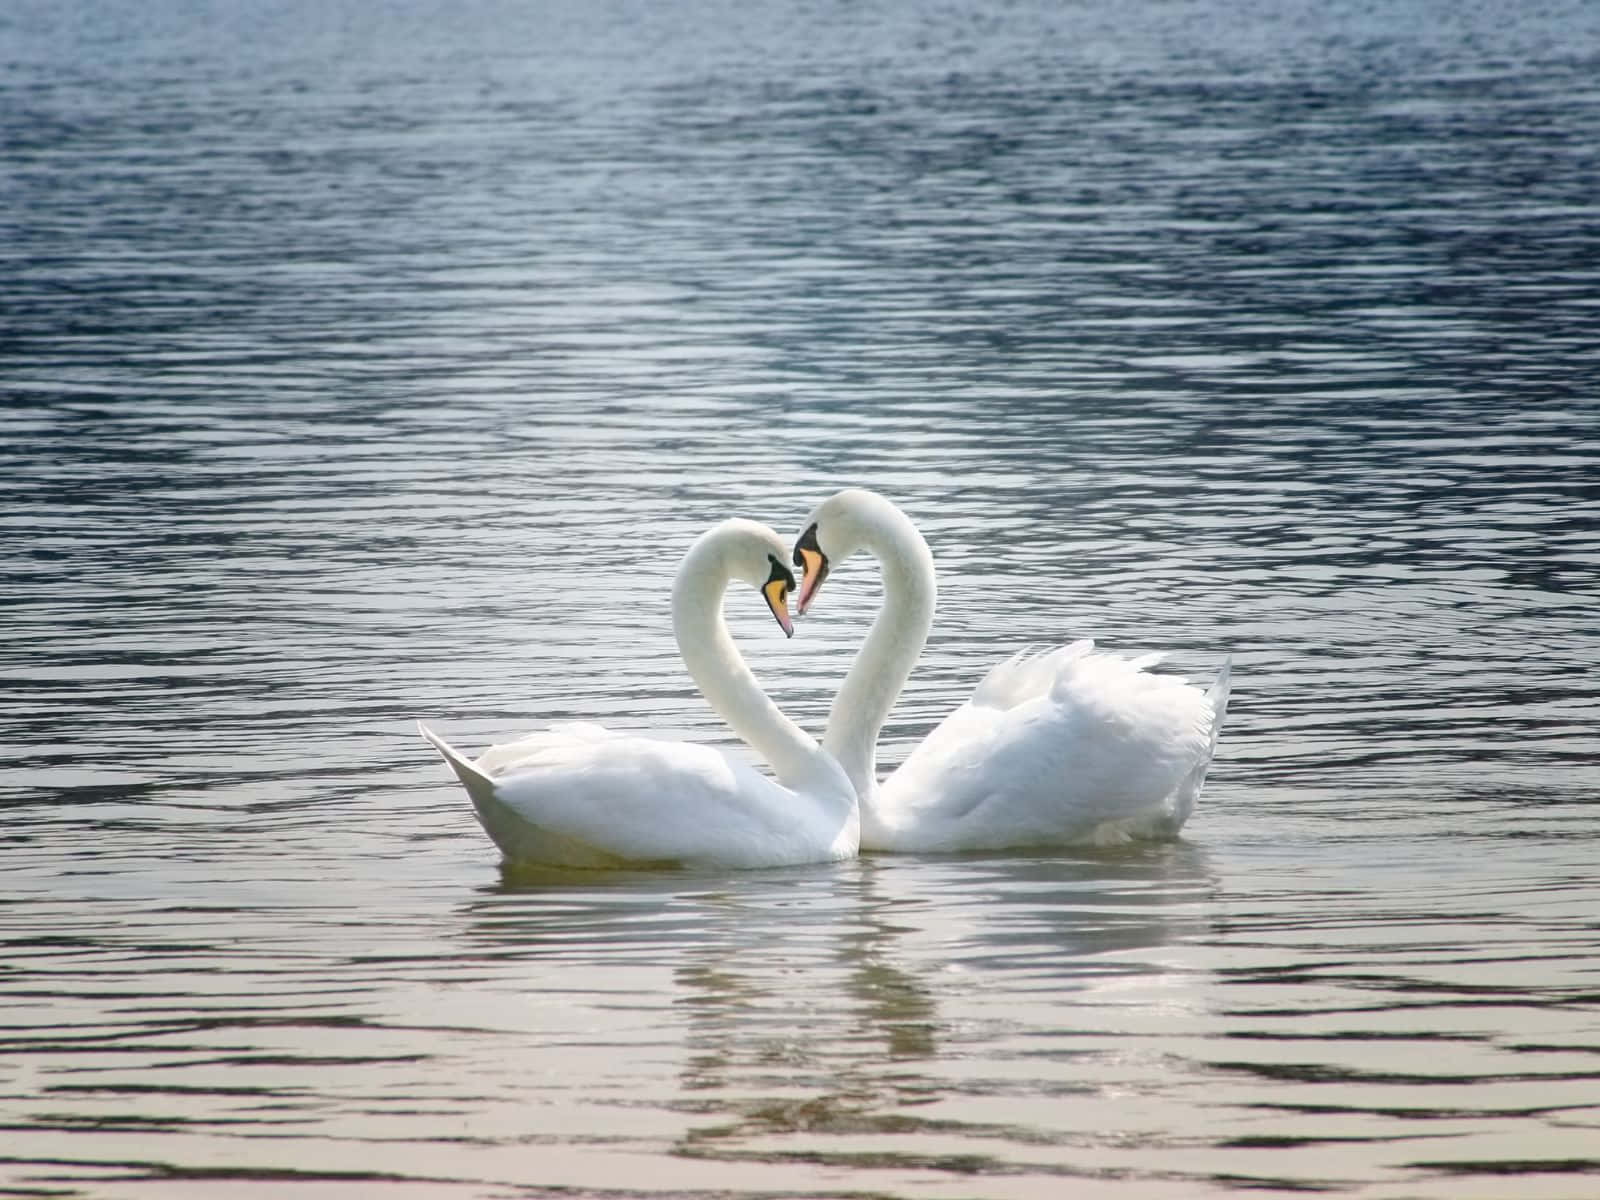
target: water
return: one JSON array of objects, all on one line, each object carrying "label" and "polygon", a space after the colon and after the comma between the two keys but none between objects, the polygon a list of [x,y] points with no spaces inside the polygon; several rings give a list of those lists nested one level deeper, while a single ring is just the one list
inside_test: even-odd
[{"label": "water", "polygon": [[[666,5],[19,3],[0,14],[0,421],[0,865],[0,1194],[187,1195],[1142,1197],[1324,1193],[1370,1197],[1591,1197],[1600,1189],[1600,886],[1595,879],[1600,308],[1600,10],[1591,5],[1356,4]],[[1235,699],[1205,794],[1180,843],[1113,852],[892,858],[754,874],[503,874],[458,789],[411,725],[423,716],[471,748],[566,716],[726,743],[680,670],[667,628],[667,581],[689,539],[730,512],[795,531],[811,504],[845,482],[890,493],[925,529],[941,567],[941,613],[880,756],[891,765],[1010,648],[1089,635],[1118,650],[1161,649],[1197,680],[1235,654]],[[871,570],[851,563],[787,644],[755,597],[729,599],[735,634],[786,709],[815,731],[877,599]]]}]

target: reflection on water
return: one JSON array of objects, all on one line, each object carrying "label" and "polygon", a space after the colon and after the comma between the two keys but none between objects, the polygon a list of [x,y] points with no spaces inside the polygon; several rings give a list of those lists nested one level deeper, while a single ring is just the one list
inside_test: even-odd
[{"label": "reflection on water", "polygon": [[[1600,583],[1596,506],[1597,13],[1593,5],[1300,4],[728,6],[713,0],[632,11],[502,3],[293,4],[247,12],[17,2],[0,15],[0,379],[0,1192],[144,1197],[300,1187],[324,1196],[557,1194],[1044,1196],[1260,1194],[1588,1197],[1597,1190],[1594,596]],[[468,747],[569,717],[724,744],[730,739],[686,681],[670,638],[666,581],[684,545],[735,512],[791,529],[820,497],[849,482],[890,493],[926,531],[942,573],[935,633],[885,734],[888,767],[1016,647],[1088,636],[1204,680],[1231,650],[1236,691],[1216,763],[1183,843],[1094,855],[891,858],[751,875],[498,873],[493,851],[412,722],[427,717]],[[878,599],[871,570],[836,572],[827,607],[785,643],[759,605],[729,604],[734,634],[784,709],[816,731]]]},{"label": "reflection on water", "polygon": [[[1075,1145],[1047,1115],[1062,1095],[1096,1090],[1070,1082],[1072,1074],[1126,1055],[1115,1031],[1144,1011],[1182,1002],[1183,981],[1162,957],[1173,943],[1204,931],[1200,905],[1215,890],[1203,850],[1169,845],[1088,858],[948,859],[916,863],[889,858],[687,885],[668,876],[581,880],[566,872],[539,872],[469,906],[471,938],[499,963],[517,963],[529,993],[546,994],[545,969],[552,958],[623,976],[670,978],[670,985],[618,986],[601,1004],[607,1019],[562,1042],[563,1051],[610,1056],[632,1103],[657,1104],[683,1121],[671,1152],[696,1161],[830,1169],[842,1166],[935,1172],[968,1159],[1004,1169],[1009,1143]],[[1017,1014],[994,1006],[992,991],[999,978],[1008,992],[1071,1026],[1068,1050],[1005,1051],[1009,1118],[1000,1123],[926,1111],[997,1102],[988,1045],[1013,1035]],[[647,1096],[629,1065],[657,1055],[676,1061],[676,1077],[660,1076]],[[1075,1012],[1098,1004],[1104,992],[1118,1013],[1110,1030]],[[578,1104],[622,1104],[590,1087]],[[586,1128],[601,1128],[618,1117],[601,1111],[585,1119]],[[1077,1173],[1063,1161],[1051,1173]]]}]

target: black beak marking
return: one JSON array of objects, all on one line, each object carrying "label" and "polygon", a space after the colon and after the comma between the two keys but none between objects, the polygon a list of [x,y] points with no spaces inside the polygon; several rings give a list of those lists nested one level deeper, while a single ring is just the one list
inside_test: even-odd
[{"label": "black beak marking", "polygon": [[765,582],[768,584],[780,580],[784,581],[787,589],[792,591],[797,585],[792,571],[778,559],[776,555],[769,554],[769,561],[772,566],[772,570]]},{"label": "black beak marking", "polygon": [[795,544],[792,557],[795,565],[803,568],[804,562],[802,550],[814,551],[826,561],[826,556],[822,554],[817,538],[817,523],[813,522],[803,533]]}]

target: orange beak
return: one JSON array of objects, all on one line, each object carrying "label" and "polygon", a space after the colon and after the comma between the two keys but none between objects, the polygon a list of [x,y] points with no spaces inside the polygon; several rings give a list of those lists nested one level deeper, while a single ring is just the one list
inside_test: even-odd
[{"label": "orange beak", "polygon": [[783,579],[775,579],[768,582],[761,590],[775,618],[787,637],[793,637],[794,628],[788,610],[787,595],[787,585]]},{"label": "orange beak", "polygon": [[819,551],[801,547],[796,552],[802,562],[804,575],[797,601],[797,609],[802,616],[806,614],[828,572],[827,558]]}]

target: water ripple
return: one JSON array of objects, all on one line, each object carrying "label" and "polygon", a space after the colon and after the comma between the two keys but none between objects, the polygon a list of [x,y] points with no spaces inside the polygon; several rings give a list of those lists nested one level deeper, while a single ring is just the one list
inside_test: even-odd
[{"label": "water ripple", "polygon": [[[1600,584],[1597,485],[1594,6],[1271,5],[745,6],[706,2],[630,12],[507,4],[289,5],[200,22],[170,3],[84,13],[25,0],[0,17],[0,233],[0,531],[0,857],[0,1192],[162,1196],[181,1186],[476,1195],[772,1195],[1083,1196],[1591,1194],[1596,1126],[1593,599]],[[426,716],[470,747],[575,716],[727,745],[730,737],[684,679],[666,619],[672,562],[699,530],[733,512],[792,529],[823,494],[849,482],[890,492],[927,532],[941,570],[939,623],[884,737],[891,766],[1011,649],[1087,636],[1201,681],[1232,651],[1236,692],[1219,756],[1184,843],[1090,854],[868,860],[745,876],[505,871],[413,729]],[[851,565],[789,643],[756,605],[728,605],[735,636],[789,712],[816,730],[880,596],[872,571]]]}]

